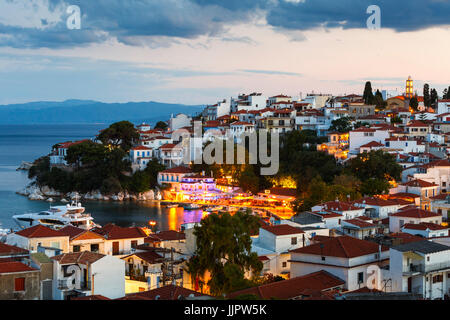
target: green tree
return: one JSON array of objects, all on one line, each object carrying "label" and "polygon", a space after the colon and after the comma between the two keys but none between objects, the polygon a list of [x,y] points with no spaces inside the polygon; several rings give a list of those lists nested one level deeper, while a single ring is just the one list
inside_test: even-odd
[{"label": "green tree", "polygon": [[374,100],[373,90],[372,89],[371,82],[369,81],[367,81],[365,85],[364,93],[363,94],[363,98],[365,102],[365,104],[369,104],[369,105],[373,104]]},{"label": "green tree", "polygon": [[336,131],[341,133],[345,133],[350,131],[352,128],[351,119],[348,117],[343,117],[332,121],[329,131]]},{"label": "green tree", "polygon": [[128,121],[123,121],[112,124],[109,128],[104,130],[99,134],[98,139],[100,141],[105,145],[111,145],[114,147],[120,147],[126,152],[128,152],[134,144],[138,141],[140,136],[138,132],[132,123]]},{"label": "green tree", "polygon": [[362,183],[361,188],[361,192],[363,195],[370,196],[388,193],[389,191],[390,186],[388,182],[384,179],[370,178]]},{"label": "green tree", "polygon": [[208,282],[211,294],[218,296],[249,287],[253,285],[252,280],[245,279],[244,274],[247,271],[251,271],[254,277],[258,277],[262,269],[262,263],[260,262],[256,253],[251,251],[251,247],[252,241],[250,236],[251,230],[259,228],[259,219],[247,212],[238,212],[233,215],[226,213],[211,214],[202,220],[200,226],[196,226],[193,233],[196,237],[197,248],[194,255],[187,263],[187,269],[193,279],[203,276],[207,270],[211,274],[211,278]]},{"label": "green tree", "polygon": [[410,99],[410,104],[411,108],[415,111],[418,111],[418,107],[419,105],[417,97],[415,97],[415,96]]},{"label": "green tree", "polygon": [[167,123],[163,121],[160,121],[155,125],[155,129],[159,129],[166,130],[168,128],[168,124]]},{"label": "green tree", "polygon": [[392,117],[390,122],[393,124],[397,124],[395,123],[399,124],[403,123],[402,119],[398,116],[393,116],[395,117]]},{"label": "green tree", "polygon": [[377,89],[376,93],[373,100],[373,104],[375,104],[378,109],[384,109],[386,107],[387,103],[383,98],[382,93]]},{"label": "green tree", "polygon": [[438,101],[438,95],[436,89],[433,88],[431,91],[430,96],[430,106],[434,109],[436,109]]},{"label": "green tree", "polygon": [[424,84],[423,93],[424,100],[424,104],[427,108],[431,106],[431,102],[430,91],[429,84],[425,83],[427,84]]},{"label": "green tree", "polygon": [[402,172],[402,167],[395,161],[395,156],[378,149],[377,151],[372,151],[368,153],[363,153],[349,160],[346,170],[360,180],[364,182],[370,178],[374,178],[388,181],[392,179],[399,180]]}]

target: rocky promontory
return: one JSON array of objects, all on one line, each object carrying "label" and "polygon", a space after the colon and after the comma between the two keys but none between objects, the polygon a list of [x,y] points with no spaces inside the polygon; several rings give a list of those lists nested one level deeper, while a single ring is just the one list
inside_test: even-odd
[{"label": "rocky promontory", "polygon": [[85,200],[102,201],[115,201],[119,202],[126,201],[140,201],[161,200],[161,193],[157,190],[151,190],[143,193],[133,194],[126,192],[120,192],[116,194],[110,194],[104,195],[98,190],[82,194],[75,192],[71,192],[64,194],[46,186],[40,187],[35,184],[31,184],[21,190],[17,191],[18,194],[28,197],[29,200],[47,201],[52,202],[59,198],[61,202],[67,202],[71,199],[78,197]]}]

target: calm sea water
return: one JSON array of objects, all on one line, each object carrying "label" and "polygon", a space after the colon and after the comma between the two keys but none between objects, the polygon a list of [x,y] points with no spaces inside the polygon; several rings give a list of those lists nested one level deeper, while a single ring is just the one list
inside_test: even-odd
[{"label": "calm sea water", "polygon": [[[35,212],[49,208],[49,203],[42,201],[31,201],[26,198],[15,193],[29,183],[27,172],[15,170],[24,161],[31,161],[50,152],[51,147],[55,144],[61,142],[79,140],[94,137],[99,130],[105,128],[107,124],[90,125],[0,125],[0,228],[16,228],[15,224],[11,217],[15,214]],[[200,221],[203,211],[185,211],[181,208],[166,209],[159,206],[158,202],[147,202],[143,203],[127,202],[120,203],[91,201],[83,203],[87,212],[91,213],[95,222],[101,225],[112,222],[122,226],[146,226],[150,220],[157,221],[157,228],[161,230],[178,229],[182,223]],[[56,203],[51,205],[60,205]]]}]

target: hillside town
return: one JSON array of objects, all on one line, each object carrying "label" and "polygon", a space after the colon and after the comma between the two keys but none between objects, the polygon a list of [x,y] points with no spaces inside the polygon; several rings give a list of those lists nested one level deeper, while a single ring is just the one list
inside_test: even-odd
[{"label": "hillside town", "polygon": [[[202,113],[194,115],[178,114],[155,125],[143,123],[135,126],[138,137],[126,152],[133,174],[143,172],[157,163],[164,169],[157,172],[155,189],[161,196],[159,205],[171,208],[181,206],[186,210],[203,209],[203,221],[183,224],[179,230],[158,230],[151,225],[144,227],[123,227],[112,224],[86,227],[69,225],[55,227],[47,224],[31,225],[5,235],[0,243],[0,300],[175,300],[236,299],[247,297],[257,300],[272,299],[295,300],[450,300],[450,160],[450,97],[440,98],[425,91],[420,97],[410,76],[405,81],[404,92],[372,90],[369,81],[363,95],[353,94],[342,96],[314,93],[293,97],[282,94],[270,97],[260,93],[243,94],[206,106]],[[187,146],[174,133],[182,130],[192,138],[187,153],[195,156],[198,145],[202,147],[215,139],[245,141],[245,136],[264,129],[283,137],[295,133],[308,133],[302,147],[308,155],[328,156],[339,168],[354,168],[355,175],[382,170],[380,176],[358,184],[358,189],[336,180],[295,179],[284,171],[274,177],[271,184],[245,184],[233,174],[223,172],[226,165],[200,167],[184,161]],[[249,236],[249,260],[255,258],[242,273],[247,285],[233,287],[215,283],[211,268],[194,266],[197,258],[207,251],[201,228],[214,228],[213,221],[225,215],[231,219],[255,219],[257,226]],[[100,134],[91,140],[62,142],[53,146],[49,156],[51,167],[64,169],[75,165],[67,156],[70,149],[87,141],[102,144]],[[326,198],[310,186],[323,186],[323,190],[335,190]],[[202,135],[198,144],[194,134],[196,122],[202,125]],[[391,159],[390,167],[382,168],[376,157]],[[319,161],[317,171],[326,164]],[[302,168],[293,167],[293,173]]]}]

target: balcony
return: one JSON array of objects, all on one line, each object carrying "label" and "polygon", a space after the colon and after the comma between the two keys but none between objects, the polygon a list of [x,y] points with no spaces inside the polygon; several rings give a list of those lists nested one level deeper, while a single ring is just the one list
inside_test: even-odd
[{"label": "balcony", "polygon": [[435,271],[440,271],[448,269],[450,269],[450,261],[446,261],[446,262],[431,264],[425,264],[427,265],[421,264],[415,264],[417,265],[412,264],[404,269],[403,274],[407,276],[410,276],[416,274],[422,273],[427,273]]}]

